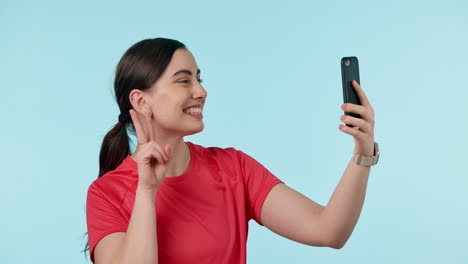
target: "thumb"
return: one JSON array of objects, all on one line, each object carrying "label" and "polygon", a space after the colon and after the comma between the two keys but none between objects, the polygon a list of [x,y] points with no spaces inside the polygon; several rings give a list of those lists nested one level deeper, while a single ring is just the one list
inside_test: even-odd
[{"label": "thumb", "polygon": [[172,150],[171,146],[168,144],[167,143],[164,150],[166,155],[167,155],[168,159],[171,159],[172,158],[171,154]]}]

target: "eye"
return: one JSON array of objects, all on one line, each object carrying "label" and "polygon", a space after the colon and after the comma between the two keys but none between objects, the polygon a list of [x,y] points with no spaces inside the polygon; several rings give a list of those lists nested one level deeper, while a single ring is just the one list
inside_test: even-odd
[{"label": "eye", "polygon": [[[190,80],[182,80],[177,83],[182,83],[186,84],[190,83]],[[203,84],[203,79],[198,79],[197,81],[201,84],[202,82]]]}]

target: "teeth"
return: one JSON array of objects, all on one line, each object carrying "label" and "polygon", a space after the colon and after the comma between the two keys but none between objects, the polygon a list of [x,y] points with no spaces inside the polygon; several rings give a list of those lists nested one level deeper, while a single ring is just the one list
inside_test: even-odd
[{"label": "teeth", "polygon": [[185,110],[186,113],[196,114],[200,114],[202,113],[202,109],[197,107],[193,107],[195,108],[190,108]]}]

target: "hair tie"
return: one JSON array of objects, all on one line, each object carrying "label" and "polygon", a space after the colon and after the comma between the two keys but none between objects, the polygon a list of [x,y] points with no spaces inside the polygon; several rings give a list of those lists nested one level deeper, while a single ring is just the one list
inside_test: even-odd
[{"label": "hair tie", "polygon": [[119,124],[120,122],[122,125],[126,125],[127,121],[128,123],[129,118],[129,114],[127,113],[121,113],[118,117]]}]

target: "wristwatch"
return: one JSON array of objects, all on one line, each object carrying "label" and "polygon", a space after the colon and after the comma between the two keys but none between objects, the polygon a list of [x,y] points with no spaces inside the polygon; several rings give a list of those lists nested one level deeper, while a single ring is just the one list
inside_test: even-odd
[{"label": "wristwatch", "polygon": [[355,163],[358,165],[365,166],[369,167],[377,164],[380,154],[378,144],[377,142],[374,142],[374,155],[371,157],[367,157],[359,155],[361,154],[355,153],[352,160]]}]

